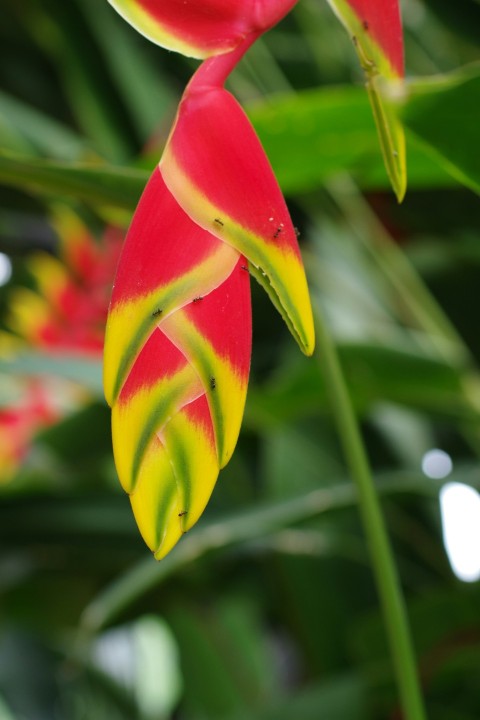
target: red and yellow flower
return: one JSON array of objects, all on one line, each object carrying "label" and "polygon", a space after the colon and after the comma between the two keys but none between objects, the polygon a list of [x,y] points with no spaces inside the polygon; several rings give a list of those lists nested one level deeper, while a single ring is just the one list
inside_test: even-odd
[{"label": "red and yellow flower", "polygon": [[[107,401],[111,404],[114,453],[120,481],[130,497],[140,531],[157,558],[162,558],[200,517],[213,489],[220,469],[228,462],[236,444],[244,408],[250,363],[251,333],[249,274],[253,274],[269,295],[303,352],[310,356],[314,349],[314,327],[305,274],[296,236],[282,193],[259,141],[241,107],[223,84],[249,46],[293,7],[295,0],[109,0],[122,16],[147,37],[166,48],[204,60],[186,88],[164,152],[142,196],[131,225],[117,271],[107,326],[104,360],[104,384]],[[398,71],[398,58],[389,43],[381,48]],[[384,31],[372,21],[372,36],[383,41]],[[347,3],[353,13],[359,10],[360,0]]]}]

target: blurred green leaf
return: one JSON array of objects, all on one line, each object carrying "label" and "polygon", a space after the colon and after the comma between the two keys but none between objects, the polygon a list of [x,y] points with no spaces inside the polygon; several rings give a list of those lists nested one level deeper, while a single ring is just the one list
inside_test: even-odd
[{"label": "blurred green leaf", "polygon": [[38,640],[13,628],[3,627],[0,646],[0,688],[6,704],[2,703],[0,707],[0,719],[5,720],[20,720],[37,716],[43,718],[51,717],[54,713],[53,690],[55,682],[53,672],[54,659],[52,650],[44,648]]},{"label": "blurred green leaf", "polygon": [[27,32],[54,64],[65,95],[68,99],[76,120],[97,153],[113,162],[124,162],[135,153],[135,142],[131,135],[128,121],[120,100],[113,89],[112,83],[101,57],[99,48],[89,32],[85,19],[76,2],[65,3],[60,0],[36,0],[28,4],[21,16],[22,21]]},{"label": "blurred green leaf", "polygon": [[344,676],[338,675],[333,679],[327,680],[317,685],[308,687],[304,690],[285,699],[266,711],[258,714],[245,716],[245,720],[299,720],[317,720],[321,718],[328,720],[367,720],[366,686],[359,676]]},{"label": "blurred green leaf", "polygon": [[71,129],[36,109],[0,91],[0,148],[16,150],[15,146],[10,149],[7,132],[14,133],[22,138],[26,148],[34,149],[40,153],[58,160],[75,160],[85,155],[88,149],[88,145],[86,141],[74,133]]},{"label": "blurred green leaf", "polygon": [[96,0],[81,1],[80,6],[93,35],[97,40],[101,52],[105,58],[105,62],[142,140],[146,144],[157,128],[168,110],[174,110],[176,95],[161,68],[145,50],[143,46],[146,41],[133,31],[106,2],[100,3]]},{"label": "blurred green leaf", "polygon": [[[328,179],[340,173],[351,172],[362,188],[387,188],[389,184],[378,142],[377,134],[367,94],[363,88],[345,87],[321,88],[269,97],[267,101],[248,106],[248,113],[258,133],[284,192],[294,194],[308,191],[319,187]],[[413,139],[408,154],[408,180],[410,188],[429,186],[439,187],[451,185],[452,181],[445,170],[438,166]]]},{"label": "blurred green leaf", "polygon": [[475,191],[480,193],[480,155],[478,148],[480,121],[480,105],[478,101],[480,94],[480,64],[476,64],[447,75],[409,81],[405,98],[398,101],[400,117],[404,123],[422,142],[434,158],[455,178]]},{"label": "blurred green leaf", "polygon": [[[284,191],[293,194],[315,189],[335,175],[350,171],[362,187],[387,187],[388,183],[368,100],[363,90],[351,88],[321,89],[272,98],[267,102],[250,107],[250,116],[260,136]],[[87,201],[95,206],[105,205],[134,210],[148,178],[148,173],[135,169],[102,165],[96,166],[55,163],[10,155],[0,155],[0,182],[48,195],[72,196]],[[409,157],[409,184],[411,188],[427,186],[444,187],[452,184],[452,176],[413,141]]]},{"label": "blurred green leaf", "polygon": [[102,374],[102,365],[100,360],[77,356],[59,355],[31,351],[24,352],[7,359],[0,357],[0,372],[8,373],[14,371],[19,374],[30,376],[52,375],[74,381],[84,386],[97,395],[103,397]]},{"label": "blurred green leaf", "polygon": [[148,178],[148,172],[127,168],[117,168],[110,166],[79,164],[56,163],[34,158],[25,158],[0,153],[0,183],[27,190],[49,197],[53,196],[70,197],[86,201],[95,207],[105,206],[123,209],[134,210]]},{"label": "blurred green leaf", "polygon": [[[479,656],[475,638],[478,614],[479,592],[480,586],[476,584],[452,585],[441,590],[432,587],[409,603],[409,615],[418,656],[420,668],[428,668],[428,672],[424,672],[424,677],[429,687],[429,695],[432,699],[432,717],[437,718],[437,712],[433,712],[433,701],[440,705],[451,703],[452,715],[448,711],[440,717],[448,718],[455,717],[454,711],[469,708],[473,698],[474,708],[478,707],[479,693],[476,679]],[[385,662],[387,651],[387,641],[380,614],[367,613],[357,619],[351,628],[351,648],[358,660],[385,696],[385,712],[394,693],[391,664]],[[448,700],[454,695],[456,700]],[[463,717],[470,717],[468,713]]]},{"label": "blurred green leaf", "polygon": [[[183,603],[168,612],[167,617],[177,637],[180,647],[185,686],[185,710],[194,717],[223,718],[236,718],[254,714],[255,708],[265,703],[272,690],[272,677],[271,657],[262,632],[258,610],[255,604],[239,595],[219,599],[212,608],[205,607],[199,611],[187,603]],[[195,646],[195,655],[191,653],[191,646]]]},{"label": "blurred green leaf", "polygon": [[175,709],[181,695],[183,681],[177,644],[171,630],[165,621],[155,616],[143,616],[135,622],[133,639],[138,661],[135,665],[135,688],[138,704],[146,720],[156,720],[160,717],[166,716]]},{"label": "blurred green leaf", "polygon": [[[364,413],[380,400],[393,402],[426,412],[443,416],[474,420],[476,415],[465,399],[461,372],[445,362],[420,353],[385,345],[342,343],[338,349],[353,401],[359,412]],[[307,417],[319,412],[328,412],[329,404],[321,367],[301,358],[287,367],[267,384],[260,388],[252,388],[247,399],[246,422],[252,427],[259,429],[292,421],[296,418]]]},{"label": "blurred green leaf", "polygon": [[475,46],[478,42],[478,27],[480,27],[480,5],[478,0],[456,0],[454,4],[449,0],[424,0],[424,2],[445,24],[449,31],[454,31],[468,38]]},{"label": "blurred green leaf", "polygon": [[48,445],[64,461],[69,462],[78,468],[85,464],[91,464],[99,457],[107,455],[111,450],[111,437],[109,425],[110,413],[107,404],[93,403],[87,405],[68,415],[57,423],[46,428],[40,432],[39,437],[43,443]]},{"label": "blurred green leaf", "polygon": [[2,698],[0,696],[0,720],[15,720],[14,716],[11,712]]},{"label": "blurred green leaf", "polygon": [[106,541],[112,546],[128,539],[130,543],[137,538],[137,529],[131,515],[130,508],[122,495],[108,497],[99,493],[91,497],[73,494],[69,496],[53,496],[48,494],[36,497],[27,495],[16,497],[10,493],[2,496],[0,510],[0,535],[3,547],[21,538],[23,544],[35,540],[45,542],[56,539],[65,542],[69,539],[92,538],[97,544]]},{"label": "blurred green leaf", "polygon": [[[326,512],[356,505],[356,493],[352,483],[340,483],[313,491],[281,503],[274,503],[242,512],[229,518],[208,523],[201,521],[159,564],[151,556],[118,579],[89,604],[83,616],[83,627],[86,632],[95,632],[109,623],[123,610],[141,596],[163,581],[178,569],[198,559],[212,550],[218,550],[239,543],[263,537],[290,525],[322,514]],[[437,497],[439,489],[447,480],[434,480],[413,472],[401,472],[377,476],[377,491],[381,496],[400,493],[415,494]],[[479,480],[476,468],[458,470],[447,479],[478,486]]]},{"label": "blurred green leaf", "polygon": [[[342,464],[338,457],[337,446],[330,427],[326,428],[316,422],[314,428],[309,421],[300,424],[280,425],[271,429],[264,427],[262,434],[262,477],[266,499],[279,500],[294,496],[324,484],[328,485],[332,477],[338,477],[342,471]],[[294,476],[295,482],[291,483]]]}]

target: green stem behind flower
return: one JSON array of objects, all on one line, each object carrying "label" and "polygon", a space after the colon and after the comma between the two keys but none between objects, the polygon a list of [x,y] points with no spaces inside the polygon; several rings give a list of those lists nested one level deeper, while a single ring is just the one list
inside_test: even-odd
[{"label": "green stem behind flower", "polygon": [[333,411],[349,468],[357,488],[360,511],[362,518],[392,654],[394,669],[404,714],[406,720],[425,720],[426,716],[415,664],[415,659],[405,606],[389,540],[386,530],[367,457],[334,343],[326,326],[321,311],[316,309],[316,329],[317,347],[315,355],[322,367],[330,392]]}]

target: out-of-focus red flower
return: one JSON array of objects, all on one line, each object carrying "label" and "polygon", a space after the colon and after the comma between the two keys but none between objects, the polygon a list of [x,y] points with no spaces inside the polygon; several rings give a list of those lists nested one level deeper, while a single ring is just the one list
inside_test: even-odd
[{"label": "out-of-focus red flower", "polygon": [[[26,346],[45,353],[80,355],[101,359],[109,300],[115,271],[123,239],[120,230],[108,228],[98,243],[81,221],[71,213],[62,212],[55,224],[58,231],[60,241],[58,258],[43,252],[31,257],[27,263],[33,282],[33,288],[17,287],[12,290],[9,300],[10,313],[6,323],[13,334],[2,333],[2,349],[8,354],[21,352]],[[60,420],[70,408],[79,402],[78,394],[70,381],[59,378],[38,378],[19,381],[16,395],[0,408],[0,483],[11,480],[27,456],[34,436],[42,429]]]},{"label": "out-of-focus red flower", "polygon": [[7,407],[0,407],[0,484],[10,481],[28,454],[33,438],[38,431],[56,422],[61,417],[61,410],[55,405],[49,387],[42,380],[30,380],[22,386],[19,397]]},{"label": "out-of-focus red flower", "polygon": [[28,266],[35,284],[35,289],[17,288],[11,293],[8,323],[11,330],[36,349],[53,352],[80,353],[101,356],[110,294],[115,270],[122,242],[121,232],[114,228],[107,229],[101,242],[97,242],[82,223],[71,214],[62,217],[57,224],[60,236],[60,248],[58,259],[46,253],[39,254],[29,259]]}]

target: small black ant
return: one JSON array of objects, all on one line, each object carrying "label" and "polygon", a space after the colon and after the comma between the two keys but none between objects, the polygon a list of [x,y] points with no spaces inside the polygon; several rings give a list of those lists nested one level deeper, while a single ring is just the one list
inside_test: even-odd
[{"label": "small black ant", "polygon": [[193,298],[193,303],[197,303],[201,301],[204,298],[201,296],[196,296],[198,297]]},{"label": "small black ant", "polygon": [[215,218],[214,221],[216,224],[222,227],[224,226],[224,224],[222,220],[218,218]]},{"label": "small black ant", "polygon": [[184,510],[179,513],[178,512],[178,517],[182,517],[188,513],[188,511]]},{"label": "small black ant", "polygon": [[157,309],[152,313],[152,317],[156,317],[162,314],[163,310],[161,309]]},{"label": "small black ant", "polygon": [[210,380],[210,388],[213,390],[217,389],[216,388],[216,381],[214,377],[211,377]]}]

